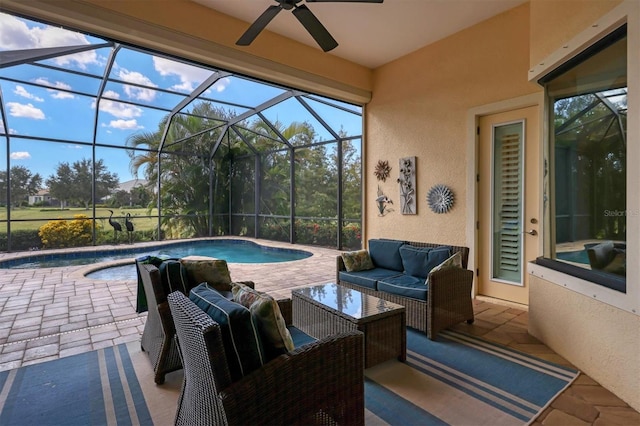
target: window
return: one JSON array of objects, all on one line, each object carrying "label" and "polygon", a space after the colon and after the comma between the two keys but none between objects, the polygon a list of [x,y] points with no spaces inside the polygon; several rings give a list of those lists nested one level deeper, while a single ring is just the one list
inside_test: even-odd
[{"label": "window", "polygon": [[625,25],[607,36],[568,63],[539,80],[545,87],[550,103],[549,167],[544,173],[549,173],[548,204],[551,230],[551,243],[544,257],[562,271],[626,293],[627,186],[627,33]]}]

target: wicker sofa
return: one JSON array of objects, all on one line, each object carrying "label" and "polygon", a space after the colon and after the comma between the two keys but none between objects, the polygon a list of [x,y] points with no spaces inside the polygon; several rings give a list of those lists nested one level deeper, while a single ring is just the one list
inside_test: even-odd
[{"label": "wicker sofa", "polygon": [[[258,425],[265,424],[364,425],[364,349],[363,334],[357,331],[339,334],[305,344],[290,352],[280,355],[236,381],[232,381],[221,326],[189,299],[177,290],[168,296],[168,302],[174,321],[184,366],[184,379],[175,419],[175,425]],[[285,321],[291,322],[291,300],[279,301]]]},{"label": "wicker sofa", "polygon": [[[444,246],[439,244],[383,239],[371,239],[368,245],[368,253],[371,259],[373,268],[348,272],[342,254],[336,257],[336,279],[338,284],[406,307],[407,326],[417,329],[426,333],[429,339],[434,339],[439,331],[464,321],[470,324],[474,321],[472,294],[473,272],[467,269],[469,248],[459,246]],[[456,253],[460,253],[462,267],[447,268],[430,273],[428,266],[421,269],[407,264],[407,260],[411,255],[419,267],[429,262],[427,258],[429,252],[437,249],[447,253],[447,257]],[[428,284],[425,283],[428,276]]]}]

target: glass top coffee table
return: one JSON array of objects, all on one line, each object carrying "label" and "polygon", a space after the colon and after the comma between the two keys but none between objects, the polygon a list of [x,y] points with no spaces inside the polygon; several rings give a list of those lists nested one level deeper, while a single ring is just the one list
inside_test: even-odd
[{"label": "glass top coffee table", "polygon": [[306,333],[318,339],[331,335],[347,331],[358,330],[364,333],[365,349],[365,368],[371,367],[387,360],[396,358],[401,361],[406,361],[406,319],[405,308],[400,305],[331,283],[309,287],[296,289],[292,291],[293,324]]}]

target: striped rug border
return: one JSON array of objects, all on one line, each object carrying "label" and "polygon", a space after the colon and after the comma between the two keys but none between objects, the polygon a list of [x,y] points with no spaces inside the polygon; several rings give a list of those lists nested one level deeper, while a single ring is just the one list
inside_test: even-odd
[{"label": "striped rug border", "polygon": [[[115,425],[119,424],[138,425],[142,424],[149,425],[153,423],[143,392],[137,377],[127,345],[123,344],[61,358],[50,362],[34,364],[7,371],[0,372],[0,418],[11,424],[20,424],[20,410],[31,411],[32,407],[23,405],[26,397],[49,398],[52,408],[56,403],[56,398],[73,399],[73,395],[56,394],[56,383],[63,383],[68,380],[69,369],[77,368],[88,371],[94,371],[86,379],[86,394],[78,396],[78,401],[88,401],[86,411],[82,411],[78,417],[65,419],[65,425],[84,424],[83,419],[93,424]],[[58,425],[60,418],[55,416],[41,418],[40,425]],[[33,376],[39,377],[43,373],[49,382],[40,384],[33,383]],[[56,370],[51,370],[51,363],[56,363]],[[23,381],[29,376],[29,384]]]}]

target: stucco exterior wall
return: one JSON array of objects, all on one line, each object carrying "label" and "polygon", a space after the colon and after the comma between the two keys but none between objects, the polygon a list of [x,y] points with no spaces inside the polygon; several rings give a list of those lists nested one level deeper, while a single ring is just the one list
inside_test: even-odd
[{"label": "stucco exterior wall", "polygon": [[531,68],[539,64],[549,55],[561,47],[578,33],[593,24],[597,19],[617,6],[623,0],[530,0],[530,9],[531,15],[530,26],[531,36],[530,62]]},{"label": "stucco exterior wall", "polygon": [[616,308],[604,303],[566,289],[562,286],[538,277],[530,276],[529,332],[552,348],[556,352],[570,361],[581,370],[636,409],[640,409],[640,316]]},{"label": "stucco exterior wall", "polygon": [[[467,112],[472,107],[541,91],[540,87],[527,81],[529,58],[529,6],[525,4],[433,44],[374,70],[373,99],[366,108],[366,140],[364,176],[366,238],[382,237],[466,245],[465,226],[466,215],[473,214],[473,206],[466,205],[467,181],[466,125]],[[417,215],[401,215],[399,189],[396,180],[399,175],[398,160],[410,156],[416,156]],[[435,184],[447,184],[454,192],[456,201],[452,210],[445,214],[435,214],[429,209],[426,199],[427,192]],[[393,202],[394,211],[383,217],[378,216],[375,200],[378,186]],[[392,168],[390,179],[380,183],[373,174],[378,160],[388,160]]]},{"label": "stucco exterior wall", "polygon": [[[529,301],[529,332],[637,410],[640,410],[640,316],[630,308],[622,309],[611,303],[604,303],[603,299],[620,300],[616,292],[596,286],[538,266],[531,266]],[[564,56],[565,44],[582,33],[599,30],[591,26],[623,2],[617,0],[593,1],[559,1],[531,0],[531,66],[540,68],[547,57]],[[628,272],[628,290],[624,304],[634,306],[638,283],[635,279],[634,263],[631,259],[631,267]],[[632,96],[637,96],[638,75],[632,69],[629,75],[630,105],[638,105]],[[631,230],[638,224],[634,217],[629,217],[627,234],[630,245],[637,240],[637,234]],[[627,207],[633,211],[638,195],[633,190],[628,194]],[[629,120],[628,134],[633,140],[637,134],[637,121]],[[628,152],[628,161],[631,165],[637,157],[637,150],[631,143]],[[631,47],[628,64],[637,64],[639,52]],[[628,254],[633,258],[633,246]],[[638,17],[637,10],[632,16]]]}]

